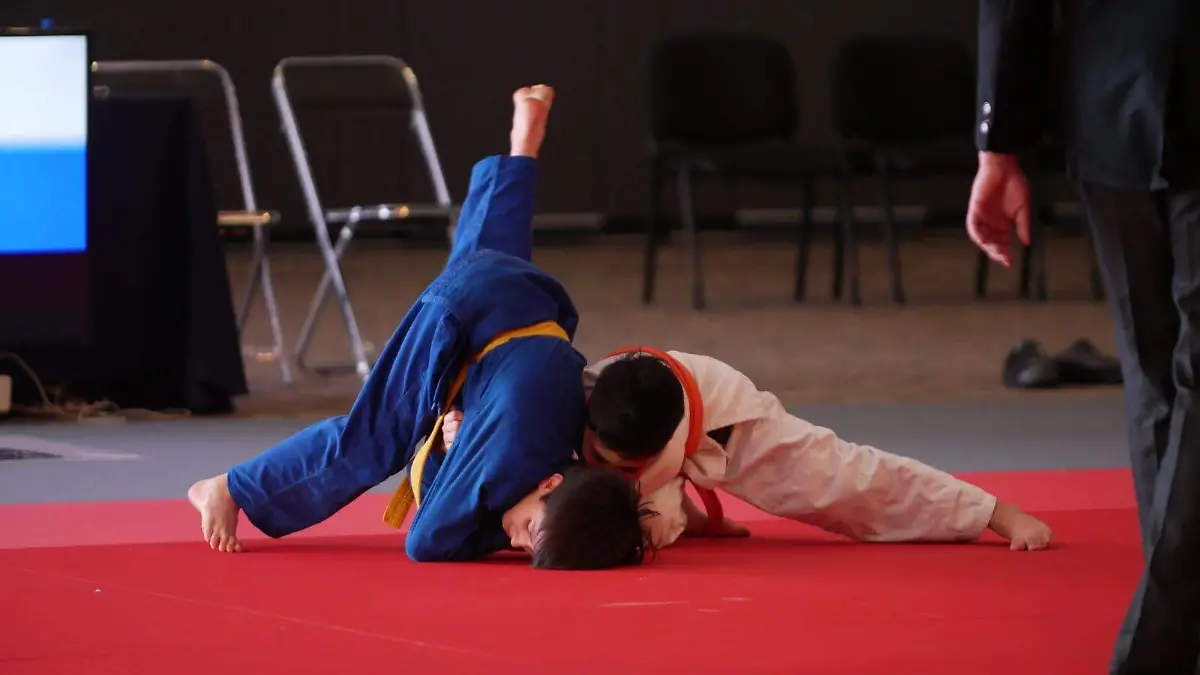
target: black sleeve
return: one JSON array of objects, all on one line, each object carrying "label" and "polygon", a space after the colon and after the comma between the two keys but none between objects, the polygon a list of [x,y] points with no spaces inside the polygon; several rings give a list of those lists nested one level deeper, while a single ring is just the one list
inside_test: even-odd
[{"label": "black sleeve", "polygon": [[1046,105],[1047,85],[1052,69],[1056,1],[1051,0],[980,0],[978,60],[976,145],[979,150],[1010,154],[1022,151],[1036,144],[1047,126]]}]

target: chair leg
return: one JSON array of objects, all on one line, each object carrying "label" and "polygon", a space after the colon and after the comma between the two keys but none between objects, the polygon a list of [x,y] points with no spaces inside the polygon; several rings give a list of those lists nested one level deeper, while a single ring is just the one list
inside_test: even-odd
[{"label": "chair leg", "polygon": [[1048,300],[1047,278],[1045,265],[1046,241],[1048,230],[1047,224],[1038,219],[1031,221],[1030,238],[1030,244],[1026,253],[1027,259],[1025,264],[1031,269],[1034,301],[1043,302]]},{"label": "chair leg", "polygon": [[838,199],[832,231],[833,247],[833,259],[831,285],[831,299],[838,300],[843,299],[845,276],[846,243],[844,222],[847,217],[853,217],[845,211],[850,203],[850,179],[847,174],[838,181]]},{"label": "chair leg", "polygon": [[1045,239],[1046,232],[1041,216],[1044,204],[1040,187],[1040,172],[1034,171],[1030,181],[1030,239],[1029,246],[1023,249],[1019,286],[1019,297],[1033,299],[1040,302],[1048,298],[1044,261]]},{"label": "chair leg", "polygon": [[263,226],[254,227],[256,256],[258,260],[259,276],[273,341],[273,345],[276,357],[279,361],[281,378],[285,386],[290,386],[293,382],[290,359],[283,334],[279,309],[270,269],[269,258],[267,254],[268,234]]},{"label": "chair leg", "polygon": [[831,283],[831,298],[836,300],[842,298],[845,272],[844,265],[845,247],[844,232],[842,226],[843,213],[840,205],[835,216],[835,223],[832,229],[833,247],[833,267]]},{"label": "chair leg", "polygon": [[1030,222],[1030,243],[1027,247],[1020,243],[1018,238],[1012,237],[1015,246],[1021,248],[1021,265],[1018,277],[1018,287],[1017,294],[1020,299],[1031,299],[1031,291],[1033,271],[1033,255],[1036,245],[1033,240],[1037,219],[1036,204],[1031,195]]},{"label": "chair leg", "polygon": [[251,267],[247,280],[247,284],[238,313],[237,322],[237,330],[240,336],[244,331],[262,280],[262,255],[258,245],[256,233]]},{"label": "chair leg", "polygon": [[691,286],[693,307],[697,310],[705,309],[705,295],[698,234],[694,211],[694,206],[691,185],[691,167],[684,167],[679,170],[678,179],[678,189],[680,201],[680,212],[685,234],[686,244],[689,254],[691,273]]},{"label": "chair leg", "polygon": [[894,209],[894,188],[893,179],[885,159],[881,165],[882,189],[882,202],[884,214],[883,228],[885,255],[890,274],[893,300],[897,304],[904,304],[906,300],[903,284],[901,264],[896,228]]},{"label": "chair leg", "polygon": [[[1026,247],[1021,244],[1021,264],[1019,273],[1018,292],[1018,297],[1022,299],[1027,299],[1031,297],[1031,293],[1034,243],[1031,241],[1030,246]],[[1031,221],[1031,240],[1033,226]]]},{"label": "chair leg", "polygon": [[293,382],[290,361],[282,332],[279,308],[273,286],[268,257],[266,252],[267,240],[265,228],[259,225],[253,227],[254,239],[253,254],[245,292],[238,312],[237,329],[239,336],[243,335],[257,294],[261,289],[267,310],[269,324],[272,334],[272,352],[279,362],[281,379],[285,386],[290,386]]},{"label": "chair leg", "polygon": [[978,300],[986,298],[988,291],[988,281],[990,269],[990,260],[983,251],[978,251],[977,256],[975,275],[975,296]]},{"label": "chair leg", "polygon": [[652,175],[651,182],[651,200],[646,233],[643,286],[642,297],[643,304],[651,304],[654,300],[659,246],[664,238],[662,235],[663,225],[661,214],[662,193],[664,185],[664,179],[658,162],[653,162],[651,168]]},{"label": "chair leg", "polygon": [[1106,294],[1100,271],[1098,259],[1094,241],[1092,237],[1090,227],[1085,222],[1084,232],[1085,244],[1089,254],[1090,261],[1089,276],[1092,298],[1096,301],[1102,301],[1106,299]]},{"label": "chair leg", "polygon": [[329,287],[333,285],[347,331],[354,359],[354,370],[364,380],[370,371],[365,349],[341,273],[340,262],[354,235],[358,221],[351,221],[340,229],[336,246],[330,246],[327,232],[318,230],[316,234],[324,258],[325,270],[312,299],[293,352],[298,366],[303,370],[313,369],[307,363],[307,354],[320,312],[329,295]]},{"label": "chair leg", "polygon": [[848,305],[857,306],[862,305],[860,279],[858,266],[857,243],[854,233],[855,226],[851,198],[852,180],[848,177],[843,179],[839,199],[840,224],[842,233],[842,242],[841,251],[842,269],[838,276],[839,282],[843,277],[849,280],[849,288],[845,298]]},{"label": "chair leg", "polygon": [[812,177],[805,177],[802,184],[802,218],[799,226],[794,286],[794,302],[804,302],[806,295],[806,289],[807,269],[810,256],[810,247],[813,224],[812,220],[814,184]]}]

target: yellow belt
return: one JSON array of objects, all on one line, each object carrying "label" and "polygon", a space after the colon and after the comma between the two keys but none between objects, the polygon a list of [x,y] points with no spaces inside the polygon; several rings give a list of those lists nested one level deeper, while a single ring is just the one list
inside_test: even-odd
[{"label": "yellow belt", "polygon": [[491,351],[513,339],[539,336],[554,337],[567,341],[571,340],[564,330],[556,322],[548,321],[501,333],[494,338],[462,368],[449,390],[442,413],[435,422],[435,426],[415,455],[408,479],[402,482],[393,495],[386,508],[383,519],[385,523],[395,528],[401,528],[411,507],[415,505],[419,508],[420,500],[421,480],[424,468],[430,453],[437,442],[446,414],[464,384],[469,366],[479,362]]}]

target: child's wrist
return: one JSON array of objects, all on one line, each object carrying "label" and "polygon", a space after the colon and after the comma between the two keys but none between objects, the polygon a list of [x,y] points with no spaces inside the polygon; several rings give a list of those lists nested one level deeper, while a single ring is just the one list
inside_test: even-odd
[{"label": "child's wrist", "polygon": [[988,528],[1004,536],[1009,529],[1008,526],[1011,519],[1012,511],[1010,506],[1002,502],[997,502],[988,524]]}]

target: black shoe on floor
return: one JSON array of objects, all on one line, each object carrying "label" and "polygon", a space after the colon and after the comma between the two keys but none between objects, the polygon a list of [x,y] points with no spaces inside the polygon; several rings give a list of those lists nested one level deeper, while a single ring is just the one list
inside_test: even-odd
[{"label": "black shoe on floor", "polygon": [[1054,358],[1060,372],[1063,384],[1072,386],[1121,385],[1124,381],[1119,360],[1101,353],[1090,341],[1081,338],[1075,342]]},{"label": "black shoe on floor", "polygon": [[1045,389],[1059,386],[1061,379],[1059,366],[1055,359],[1049,356],[1040,343],[1034,340],[1024,340],[1011,350],[1005,359],[1003,371],[1003,383],[1005,387],[1021,389]]}]

